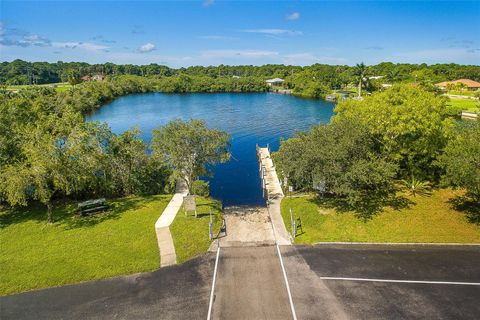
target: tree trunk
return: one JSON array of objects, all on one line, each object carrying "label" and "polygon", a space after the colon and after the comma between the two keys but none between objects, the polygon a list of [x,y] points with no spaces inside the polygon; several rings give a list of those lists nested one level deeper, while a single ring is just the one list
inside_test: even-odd
[{"label": "tree trunk", "polygon": [[358,89],[358,97],[361,97],[362,80],[363,80],[362,77],[359,82]]},{"label": "tree trunk", "polygon": [[49,224],[53,223],[52,216],[52,205],[50,201],[49,202],[48,201],[46,205],[47,207],[47,223],[49,223]]}]

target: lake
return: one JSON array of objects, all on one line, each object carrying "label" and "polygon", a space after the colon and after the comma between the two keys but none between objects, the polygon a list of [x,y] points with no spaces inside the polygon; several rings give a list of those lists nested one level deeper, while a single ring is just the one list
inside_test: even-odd
[{"label": "lake", "polygon": [[269,143],[272,151],[278,150],[280,139],[290,137],[297,131],[307,130],[314,124],[328,122],[333,114],[334,104],[321,100],[311,100],[270,93],[227,93],[209,94],[205,93],[181,94],[148,93],[124,96],[104,106],[88,117],[89,121],[107,122],[114,133],[119,133],[136,126],[142,130],[142,139],[150,142],[152,130],[174,119],[204,119],[208,126],[226,131],[231,134],[231,160],[227,163],[213,166],[214,177],[210,179],[211,195],[215,198],[222,200],[225,206],[234,205],[261,205],[265,203],[263,199],[255,149],[257,142],[261,147]]}]

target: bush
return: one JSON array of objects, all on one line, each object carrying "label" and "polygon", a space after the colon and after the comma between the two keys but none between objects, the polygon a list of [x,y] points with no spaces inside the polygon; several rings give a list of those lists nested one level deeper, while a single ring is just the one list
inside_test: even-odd
[{"label": "bush", "polygon": [[439,164],[445,171],[443,178],[444,182],[456,187],[465,188],[471,197],[480,201],[480,122],[463,122],[458,126],[454,136],[448,143],[444,150],[444,152],[439,158]]},{"label": "bush", "polygon": [[192,186],[192,190],[194,194],[199,196],[208,197],[210,193],[209,187],[209,183],[205,181],[199,180],[197,180],[193,182]]}]

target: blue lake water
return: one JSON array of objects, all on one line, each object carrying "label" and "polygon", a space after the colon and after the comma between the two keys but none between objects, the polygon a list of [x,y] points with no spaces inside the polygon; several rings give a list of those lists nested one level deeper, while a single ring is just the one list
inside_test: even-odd
[{"label": "blue lake water", "polygon": [[144,141],[150,141],[152,130],[174,119],[204,119],[208,126],[226,131],[231,135],[231,159],[228,163],[216,165],[213,169],[214,176],[210,180],[211,195],[223,201],[224,205],[260,205],[265,203],[262,197],[261,184],[258,172],[258,165],[255,149],[257,142],[261,147],[269,143],[272,151],[277,151],[281,137],[288,138],[297,131],[307,130],[314,124],[328,122],[333,114],[333,104],[322,100],[312,100],[297,98],[292,96],[266,93],[256,93],[181,94],[150,93],[124,96],[103,107],[87,118],[91,121],[107,122],[115,134],[136,126],[142,130]]}]

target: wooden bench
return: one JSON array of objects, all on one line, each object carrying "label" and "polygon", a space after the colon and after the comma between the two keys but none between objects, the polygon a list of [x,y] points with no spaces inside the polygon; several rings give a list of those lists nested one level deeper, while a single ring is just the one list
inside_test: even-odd
[{"label": "wooden bench", "polygon": [[107,202],[105,198],[99,198],[101,199],[90,200],[79,203],[78,204],[78,209],[79,213],[83,216],[91,214],[96,212],[103,211],[107,210],[109,207]]}]

